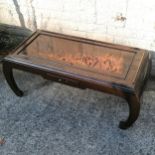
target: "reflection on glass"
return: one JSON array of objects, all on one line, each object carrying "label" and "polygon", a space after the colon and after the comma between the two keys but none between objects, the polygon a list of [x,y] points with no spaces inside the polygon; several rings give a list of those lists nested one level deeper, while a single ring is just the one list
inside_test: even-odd
[{"label": "reflection on glass", "polygon": [[108,48],[101,46],[93,45],[86,43],[74,41],[72,40],[55,37],[40,35],[30,44],[30,45],[25,48],[21,54],[27,55],[31,57],[43,58],[49,61],[50,60],[61,62],[74,66],[91,70],[99,72],[109,72],[119,74],[125,74],[127,71],[132,59],[129,59],[133,57],[133,53],[125,52],[121,52],[120,50]]}]

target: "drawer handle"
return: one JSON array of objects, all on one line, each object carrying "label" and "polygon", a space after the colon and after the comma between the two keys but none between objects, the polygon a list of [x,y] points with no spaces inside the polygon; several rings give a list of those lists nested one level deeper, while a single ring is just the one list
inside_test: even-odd
[{"label": "drawer handle", "polygon": [[62,79],[59,78],[58,81],[61,82],[62,82]]}]

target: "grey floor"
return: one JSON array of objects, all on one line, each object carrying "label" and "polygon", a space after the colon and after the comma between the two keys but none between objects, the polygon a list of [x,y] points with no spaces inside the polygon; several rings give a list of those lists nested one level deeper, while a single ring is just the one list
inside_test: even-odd
[{"label": "grey floor", "polygon": [[38,76],[18,71],[14,71],[14,75],[20,88],[25,91],[25,96],[21,98],[15,96],[8,86],[3,76],[1,65],[0,66],[0,138],[5,138],[6,143],[0,146],[0,155],[107,155],[144,155],[155,154],[155,82],[149,81],[147,88],[143,95],[143,102],[140,115],[133,127],[127,130],[119,130],[118,125],[119,121],[127,117],[128,113],[128,107],[126,102],[121,98],[91,90],[82,90],[59,84],[48,81]]}]

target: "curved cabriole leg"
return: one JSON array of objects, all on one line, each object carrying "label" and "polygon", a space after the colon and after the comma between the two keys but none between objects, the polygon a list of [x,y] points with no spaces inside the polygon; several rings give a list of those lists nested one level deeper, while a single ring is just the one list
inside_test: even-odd
[{"label": "curved cabriole leg", "polygon": [[121,121],[119,125],[120,128],[122,129],[126,129],[130,127],[137,119],[139,115],[140,109],[140,100],[135,94],[131,95],[133,94],[129,95],[126,97],[126,101],[127,100],[129,107],[129,116],[127,120],[125,121]]},{"label": "curved cabriole leg", "polygon": [[21,97],[22,95],[23,97],[23,92],[18,88],[13,76],[13,73],[11,65],[9,63],[5,63],[4,61],[3,66],[3,72],[7,82],[8,83],[10,87],[16,95]]}]

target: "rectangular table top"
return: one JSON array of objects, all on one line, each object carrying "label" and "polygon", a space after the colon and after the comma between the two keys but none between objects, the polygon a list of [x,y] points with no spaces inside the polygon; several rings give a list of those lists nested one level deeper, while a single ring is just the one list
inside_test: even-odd
[{"label": "rectangular table top", "polygon": [[116,82],[124,85],[132,86],[135,81],[138,74],[140,70],[144,59],[148,56],[148,52],[144,50],[118,45],[92,40],[66,35],[44,31],[37,31],[17,48],[15,52],[6,58],[7,60],[26,65],[31,65],[39,68],[43,68],[50,71],[54,71],[73,76],[79,76],[97,80],[102,81]]}]

